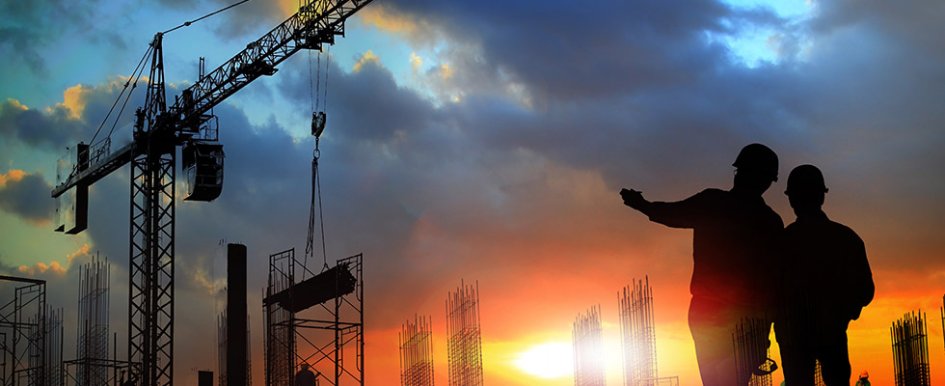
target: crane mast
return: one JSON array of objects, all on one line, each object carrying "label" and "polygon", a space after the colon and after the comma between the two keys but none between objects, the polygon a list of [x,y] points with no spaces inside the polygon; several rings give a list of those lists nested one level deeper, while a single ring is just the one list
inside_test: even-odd
[{"label": "crane mast", "polygon": [[75,188],[76,205],[75,226],[67,230],[62,227],[56,229],[73,235],[86,229],[88,187],[126,164],[131,165],[128,360],[134,364],[136,384],[142,386],[167,386],[173,383],[173,356],[175,217],[177,146],[183,147],[184,168],[197,177],[187,199],[210,202],[219,195],[222,188],[222,147],[219,143],[212,108],[261,76],[275,74],[277,65],[302,49],[321,49],[324,44],[333,44],[336,35],[344,35],[344,21],[373,0],[312,0],[301,6],[299,11],[242,50],[222,65],[202,77],[176,97],[173,105],[167,106],[164,80],[163,33],[157,33],[151,43],[151,62],[145,106],[137,108],[132,142],[112,152],[108,148],[91,151],[89,145],[78,144],[76,166],[63,181],[55,186],[51,193],[55,199]]}]

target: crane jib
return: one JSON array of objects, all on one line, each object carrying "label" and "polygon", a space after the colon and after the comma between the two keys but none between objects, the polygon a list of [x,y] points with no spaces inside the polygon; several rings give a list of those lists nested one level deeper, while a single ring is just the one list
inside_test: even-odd
[{"label": "crane jib", "polygon": [[[181,93],[169,110],[172,122],[152,128],[155,132],[168,130],[187,131],[208,111],[234,93],[262,75],[272,75],[276,66],[301,49],[320,49],[323,44],[333,44],[335,35],[344,35],[344,21],[373,0],[347,0],[334,2],[313,1],[305,5],[296,13],[223,64],[207,74]],[[128,163],[142,151],[143,146],[136,146],[133,142],[107,155],[90,160],[86,168],[73,170],[66,179],[52,190],[51,196],[56,198],[78,185],[88,186]],[[181,146],[190,136],[177,136]],[[144,139],[135,139],[138,143]]]}]

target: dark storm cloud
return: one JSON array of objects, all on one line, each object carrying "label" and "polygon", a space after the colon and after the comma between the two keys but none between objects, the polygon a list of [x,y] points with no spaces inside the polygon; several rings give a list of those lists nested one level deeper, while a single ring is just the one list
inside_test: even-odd
[{"label": "dark storm cloud", "polygon": [[4,186],[0,187],[0,209],[19,216],[27,220],[39,223],[51,221],[55,209],[53,201],[48,198],[49,193],[53,187],[40,175],[34,174],[26,174],[21,179],[13,180],[8,180]]},{"label": "dark storm cloud", "polygon": [[93,40],[101,40],[122,48],[124,44],[118,33],[97,28],[95,11],[98,1],[86,2],[78,2],[63,0],[48,0],[46,1],[5,1],[0,4],[0,53],[15,64],[24,64],[37,74],[45,74],[47,70],[46,59],[41,54],[41,50],[47,45],[67,33],[83,34]]}]

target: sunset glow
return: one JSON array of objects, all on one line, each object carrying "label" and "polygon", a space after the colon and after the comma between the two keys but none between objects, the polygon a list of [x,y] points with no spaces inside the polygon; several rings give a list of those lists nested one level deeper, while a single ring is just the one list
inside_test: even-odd
[{"label": "sunset glow", "polygon": [[515,365],[522,371],[527,374],[544,379],[554,379],[572,376],[573,368],[572,348],[570,343],[558,342],[550,342],[536,345],[523,352],[519,353],[515,361]]}]

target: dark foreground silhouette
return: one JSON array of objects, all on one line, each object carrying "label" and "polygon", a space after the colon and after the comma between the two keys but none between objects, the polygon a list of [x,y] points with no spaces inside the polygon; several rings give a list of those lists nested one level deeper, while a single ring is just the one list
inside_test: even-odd
[{"label": "dark foreground silhouette", "polygon": [[752,319],[762,320],[766,328],[761,328],[765,341],[770,327],[769,311],[775,294],[773,269],[776,265],[778,239],[783,229],[783,221],[763,200],[762,195],[778,177],[778,157],[772,150],[762,144],[751,144],[742,149],[733,165],[736,169],[733,186],[730,190],[708,189],[684,200],[676,202],[649,202],[639,191],[624,189],[620,192],[625,204],[648,216],[650,220],[674,228],[689,228],[694,230],[693,254],[694,268],[690,289],[692,296],[689,313],[689,323],[695,344],[697,358],[703,383],[707,386],[723,386],[746,385],[751,375],[750,366],[743,366],[746,370],[737,373],[733,347],[732,334],[739,322]]},{"label": "dark foreground silhouette", "polygon": [[309,365],[303,362],[300,369],[295,376],[294,382],[294,386],[318,386],[318,382],[316,374],[309,370]]},{"label": "dark foreground silhouette", "polygon": [[830,220],[822,209],[827,190],[821,170],[811,165],[802,165],[794,169],[789,176],[786,193],[798,219],[784,230],[784,256],[780,271],[780,309],[773,327],[780,346],[786,386],[814,385],[815,361],[820,361],[823,380],[827,386],[849,385],[851,376],[846,330],[850,321],[858,318],[863,307],[870,303],[874,295],[874,285],[863,242],[850,228]]}]

